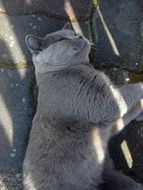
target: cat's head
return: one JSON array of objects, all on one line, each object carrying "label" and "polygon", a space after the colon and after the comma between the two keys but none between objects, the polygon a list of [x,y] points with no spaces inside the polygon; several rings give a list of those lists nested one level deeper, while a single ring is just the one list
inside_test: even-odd
[{"label": "cat's head", "polygon": [[62,30],[46,35],[44,38],[40,38],[32,35],[27,35],[25,40],[28,47],[31,52],[33,57],[33,61],[35,66],[36,72],[43,73],[49,71],[55,71],[63,69],[73,65],[84,63],[88,62],[88,57],[90,49],[90,44],[88,40],[83,36],[74,32],[71,28],[70,24],[68,23],[67,23]]}]

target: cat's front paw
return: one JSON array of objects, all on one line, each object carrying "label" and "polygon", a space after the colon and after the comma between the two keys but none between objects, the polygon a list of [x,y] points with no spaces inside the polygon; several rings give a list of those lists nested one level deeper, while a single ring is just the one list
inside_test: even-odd
[{"label": "cat's front paw", "polygon": [[143,121],[143,112],[142,112],[134,119],[137,121]]},{"label": "cat's front paw", "polygon": [[139,82],[141,88],[143,91],[143,82]]}]

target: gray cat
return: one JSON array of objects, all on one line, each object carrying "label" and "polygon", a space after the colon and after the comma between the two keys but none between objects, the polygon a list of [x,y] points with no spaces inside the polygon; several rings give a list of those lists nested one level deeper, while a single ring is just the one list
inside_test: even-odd
[{"label": "gray cat", "polygon": [[29,142],[23,167],[23,182],[25,190],[95,190],[99,189],[120,190],[142,190],[141,185],[130,178],[114,170],[107,150],[109,138],[115,133],[121,130],[143,110],[143,83],[131,84],[118,88],[114,87],[106,75],[94,69],[89,62],[90,43],[87,39],[71,30],[69,24],[66,24],[62,30],[49,34],[44,38],[40,38],[30,35],[26,36],[26,43],[32,54],[35,67],[36,78],[39,90],[37,111],[33,120],[32,127],[29,139]]}]

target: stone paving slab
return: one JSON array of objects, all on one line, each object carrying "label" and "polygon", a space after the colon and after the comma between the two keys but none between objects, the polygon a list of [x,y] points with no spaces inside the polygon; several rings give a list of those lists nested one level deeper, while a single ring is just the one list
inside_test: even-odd
[{"label": "stone paving slab", "polygon": [[89,17],[92,6],[93,8],[92,0],[68,0],[39,0],[41,1],[35,0],[15,0],[11,1],[7,0],[0,0],[0,12],[11,14],[18,14],[23,13],[27,14],[32,13],[40,13],[55,16],[62,18],[69,18],[69,16],[73,19],[77,18],[80,19],[86,19]]},{"label": "stone paving slab", "polygon": [[31,126],[31,121],[33,117],[34,110],[33,99],[33,82],[34,72],[33,68],[18,69],[5,69],[1,68],[0,71],[0,171],[12,171],[21,168],[24,156],[27,143],[29,130]]},{"label": "stone paving slab", "polygon": [[97,49],[95,53],[94,59],[95,65],[97,64],[107,66],[120,66],[124,67],[129,70],[136,72],[143,72],[143,65],[142,56],[143,46],[141,30],[142,19],[143,13],[142,11],[141,0],[121,0],[117,1],[111,0],[107,1],[101,0],[100,5],[95,14],[93,20],[95,23],[97,38]]},{"label": "stone paving slab", "polygon": [[[12,63],[13,64],[31,62],[31,54],[26,46],[25,41],[25,37],[27,34],[31,34],[36,35],[43,37],[47,34],[58,30],[62,28],[65,23],[65,21],[58,21],[60,20],[50,18],[46,16],[34,15],[30,15],[10,16],[2,14],[0,14],[0,25],[4,27],[0,27],[0,66],[7,67]],[[77,32],[82,32],[86,37],[90,38],[90,29],[89,22],[87,21],[82,21],[78,22],[72,22],[72,24]],[[16,64],[15,67],[17,67]]]}]

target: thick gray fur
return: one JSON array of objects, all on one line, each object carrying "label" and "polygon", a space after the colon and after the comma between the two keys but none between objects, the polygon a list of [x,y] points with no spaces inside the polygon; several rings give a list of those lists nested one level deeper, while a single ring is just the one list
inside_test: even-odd
[{"label": "thick gray fur", "polygon": [[94,69],[89,63],[88,57],[90,49],[90,43],[86,38],[74,33],[74,32],[66,27],[64,29],[48,35],[44,38],[40,38],[30,35],[26,37],[26,43],[33,55],[33,60],[35,67],[36,78],[39,90],[37,111],[33,120],[32,127],[30,134],[28,146],[23,167],[23,182],[25,190],[98,190],[100,184],[104,183],[103,189],[118,190],[142,190],[141,185],[128,177],[118,173],[113,169],[111,161],[109,157],[107,148],[109,139],[113,134],[112,132],[119,131],[120,126],[117,126],[118,119],[122,120],[125,124],[122,128],[137,116],[143,109],[143,83],[131,84],[116,89],[105,74]]}]

